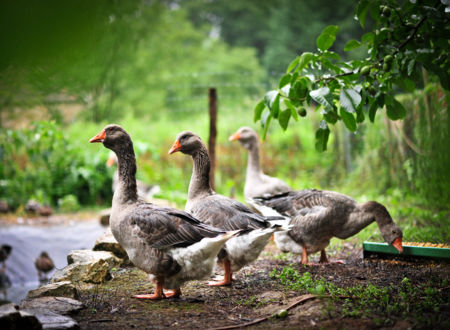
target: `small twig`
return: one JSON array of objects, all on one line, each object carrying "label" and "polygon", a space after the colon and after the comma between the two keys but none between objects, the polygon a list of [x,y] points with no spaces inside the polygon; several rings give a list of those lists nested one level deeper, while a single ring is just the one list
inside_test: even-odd
[{"label": "small twig", "polygon": [[112,322],[115,320],[111,319],[98,319],[94,320],[89,320],[88,323],[93,323],[108,322]]},{"label": "small twig", "polygon": [[[343,295],[339,296],[323,295],[317,296],[319,295],[306,294],[308,295],[303,295],[300,299],[296,301],[287,307],[286,310],[289,310],[308,300],[318,298],[330,298],[351,299],[357,299],[357,297],[353,296],[345,296]],[[249,326],[260,323],[269,319],[273,317],[276,314],[272,314],[261,318],[259,318],[253,321],[241,324],[222,327],[213,328],[210,330],[225,330],[232,329],[241,328]]]},{"label": "small twig", "polygon": [[[241,324],[228,326],[223,327],[213,328],[213,330],[224,330],[240,328],[249,326],[260,323],[267,320],[272,317],[273,317],[273,314],[257,319],[253,321]],[[317,298],[318,296],[310,294],[302,296],[303,297],[298,300],[287,307],[286,310],[292,309],[294,307],[308,300]]]}]

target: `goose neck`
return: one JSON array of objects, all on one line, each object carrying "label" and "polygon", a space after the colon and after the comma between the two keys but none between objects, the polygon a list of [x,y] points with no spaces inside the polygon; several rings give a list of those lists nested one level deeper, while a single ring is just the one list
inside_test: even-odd
[{"label": "goose neck", "polygon": [[210,161],[208,152],[206,147],[202,147],[192,155],[193,161],[193,171],[189,187],[188,195],[188,199],[192,199],[200,195],[205,194],[211,194],[213,191],[210,185],[209,175],[210,171]]},{"label": "goose neck", "polygon": [[247,174],[248,175],[262,174],[262,172],[260,164],[260,157],[259,146],[256,144],[251,146],[248,153]]},{"label": "goose neck", "polygon": [[113,200],[113,204],[116,203],[122,204],[137,201],[136,169],[136,161],[134,152],[132,144],[125,148],[122,149],[117,152],[118,162],[118,184],[114,194]]}]

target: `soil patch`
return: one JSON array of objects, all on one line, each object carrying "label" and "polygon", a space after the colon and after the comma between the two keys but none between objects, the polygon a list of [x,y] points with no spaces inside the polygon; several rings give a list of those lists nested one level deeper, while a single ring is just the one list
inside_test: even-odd
[{"label": "soil patch", "polygon": [[[330,263],[326,265],[304,266],[298,264],[299,256],[280,253],[271,242],[256,262],[235,274],[235,281],[231,287],[208,287],[205,281],[195,281],[187,283],[182,289],[183,294],[180,298],[157,301],[138,300],[131,297],[135,294],[153,292],[153,286],[144,273],[136,268],[124,268],[113,272],[113,279],[106,283],[81,290],[81,300],[87,307],[74,317],[79,322],[81,329],[161,329],[169,327],[176,327],[182,329],[208,329],[232,326],[242,326],[259,318],[276,314],[307,294],[305,290],[290,290],[280,284],[280,280],[270,275],[275,268],[279,271],[285,267],[291,267],[300,274],[309,272],[313,280],[322,278],[340,288],[351,288],[359,285],[363,287],[371,284],[379,288],[385,288],[399,285],[407,277],[412,286],[427,283],[440,283],[441,287],[432,288],[434,293],[439,295],[441,302],[430,314],[424,315],[431,321],[422,321],[423,315],[407,315],[393,312],[389,315],[369,315],[359,314],[352,317],[342,312],[347,299],[361,299],[361,297],[347,297],[332,299],[325,297],[310,299],[290,309],[285,317],[272,317],[260,323],[247,327],[251,329],[260,328],[289,329],[307,328],[344,329],[379,329],[384,327],[400,329],[415,328],[450,328],[449,286],[444,285],[448,279],[450,272],[450,263],[426,260],[401,259],[383,260],[373,257],[369,259],[362,259],[362,251],[353,247],[352,243],[345,243],[340,250],[333,253],[331,260],[338,258],[345,260],[345,264]],[[317,255],[312,261],[318,261]]]}]

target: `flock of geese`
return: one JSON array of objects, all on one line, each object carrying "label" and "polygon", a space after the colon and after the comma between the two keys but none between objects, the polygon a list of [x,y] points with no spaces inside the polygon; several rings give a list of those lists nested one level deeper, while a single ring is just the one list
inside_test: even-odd
[{"label": "flock of geese", "polygon": [[256,260],[273,234],[279,250],[302,254],[301,262],[308,265],[308,254],[321,251],[320,262],[328,262],[325,251],[332,237],[346,239],[376,220],[384,239],[402,253],[402,231],[395,224],[384,206],[374,201],[361,204],[349,197],[335,192],[311,189],[296,191],[280,180],[264,174],[260,166],[258,137],[251,128],[245,127],[238,130],[229,140],[238,140],[249,153],[247,172],[244,194],[250,207],[230,198],[216,193],[211,187],[209,179],[210,161],[206,146],[199,136],[189,130],[179,133],[168,154],[179,152],[191,156],[193,161],[193,171],[188,190],[188,199],[184,211],[167,207],[156,206],[139,198],[136,180],[136,161],[131,136],[119,125],[108,125],[89,141],[101,143],[116,154],[118,161],[118,181],[114,191],[110,220],[111,229],[115,238],[126,251],[133,264],[147,273],[155,285],[155,293],[134,295],[138,299],[158,299],[181,296],[181,287],[186,281],[204,279],[210,275],[216,262],[224,268],[224,279],[208,283],[215,286],[232,284],[232,273]]}]

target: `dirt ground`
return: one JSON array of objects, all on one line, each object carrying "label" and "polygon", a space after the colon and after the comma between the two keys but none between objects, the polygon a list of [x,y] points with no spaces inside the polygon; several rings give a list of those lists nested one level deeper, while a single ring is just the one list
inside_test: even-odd
[{"label": "dirt ground", "polygon": [[[171,327],[182,329],[246,328],[253,329],[372,329],[392,329],[427,328],[416,321],[414,315],[404,318],[393,316],[389,317],[389,323],[380,322],[380,315],[361,317],[342,317],[340,302],[326,298],[311,297],[306,291],[291,291],[284,289],[279,280],[270,276],[271,271],[275,268],[279,270],[290,265],[301,274],[309,272],[313,279],[323,278],[342,288],[371,284],[382,287],[398,284],[405,276],[413,283],[419,284],[429,280],[439,283],[450,277],[450,263],[425,260],[405,260],[398,258],[391,260],[384,260],[373,257],[363,260],[361,247],[355,248],[352,243],[345,243],[338,253],[331,251],[331,260],[344,259],[346,264],[333,263],[325,265],[303,266],[298,264],[298,256],[281,255],[272,242],[266,248],[258,260],[251,265],[244,268],[234,275],[235,281],[231,287],[208,287],[205,281],[195,281],[187,283],[182,289],[183,295],[179,298],[158,301],[138,300],[131,297],[135,294],[153,292],[153,286],[144,273],[134,268],[119,269],[113,272],[113,279],[103,285],[95,286],[81,292],[81,299],[87,307],[73,318],[79,322],[81,329],[161,329]],[[450,310],[449,287],[438,288],[445,301],[434,311],[432,328],[450,328]],[[271,317],[248,327],[246,323],[276,314],[282,309],[289,309],[287,317],[281,318]],[[303,298],[305,301],[292,308],[287,307]],[[311,261],[318,261],[318,255],[314,255]]]}]

